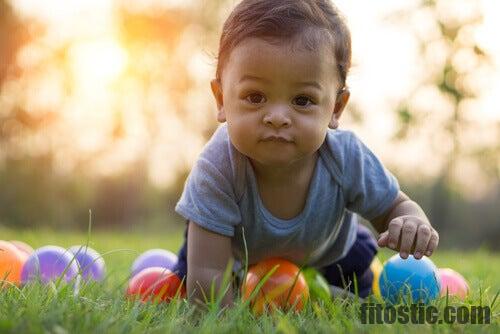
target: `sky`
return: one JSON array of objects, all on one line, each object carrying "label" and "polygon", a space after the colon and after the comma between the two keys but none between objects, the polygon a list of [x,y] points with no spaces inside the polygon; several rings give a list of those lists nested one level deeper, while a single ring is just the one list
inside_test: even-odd
[{"label": "sky", "polygon": [[[57,0],[14,0],[11,4],[22,18],[40,21],[47,26],[47,33],[19,52],[18,63],[26,69],[40,64],[54,46],[69,43],[70,72],[77,88],[71,97],[61,104],[65,90],[61,85],[61,67],[49,66],[25,79],[26,83],[10,83],[4,90],[4,98],[0,97],[0,103],[8,104],[8,93],[25,90],[26,109],[34,110],[58,106],[65,122],[40,138],[31,138],[26,145],[36,146],[38,142],[55,142],[76,134],[74,141],[57,146],[60,153],[60,170],[70,172],[75,166],[70,163],[82,154],[106,149],[107,142],[106,135],[116,114],[109,112],[118,102],[123,109],[126,137],[93,165],[97,173],[112,174],[139,158],[148,148],[149,173],[153,182],[160,186],[168,186],[175,179],[171,170],[181,170],[194,162],[204,143],[200,136],[187,130],[187,125],[172,113],[160,113],[157,119],[170,129],[159,135],[156,142],[151,141],[146,120],[141,115],[145,103],[157,110],[168,109],[172,104],[171,98],[154,85],[147,101],[132,92],[142,88],[127,76],[127,71],[136,66],[165,68],[172,58],[187,55],[162,55],[162,48],[145,50],[139,61],[119,39],[116,23],[117,4],[136,11],[152,11],[186,6],[196,11],[202,11],[207,1],[155,0],[140,1],[78,0],[69,1]],[[366,121],[358,125],[347,117],[342,126],[353,129],[388,166],[409,177],[417,172],[423,179],[434,177],[439,171],[449,153],[449,139],[436,137],[437,129],[426,125],[426,130],[401,143],[390,142],[398,123],[393,110],[396,102],[413,94],[418,105],[433,115],[425,119],[439,127],[450,112],[450,102],[439,97],[434,89],[422,87],[421,82],[427,71],[419,53],[415,33],[430,37],[435,31],[425,10],[409,19],[404,18],[405,13],[416,11],[417,1],[379,0],[339,0],[334,2],[344,14],[351,30],[353,43],[353,66],[348,82],[354,102]],[[481,98],[465,105],[464,117],[475,122],[475,129],[500,123],[500,109],[497,102],[500,95],[500,44],[497,34],[500,29],[500,0],[440,0],[437,14],[452,20],[463,19],[476,10],[481,11],[485,18],[472,38],[492,56],[492,65],[485,74],[481,71],[473,81],[481,93]],[[189,107],[193,112],[192,121],[201,123],[207,120],[196,114],[195,110],[205,110],[210,103],[215,117],[215,109],[208,84],[215,71],[210,54],[217,54],[216,45],[203,38],[203,31],[193,30],[187,35],[195,38],[187,39],[184,46],[188,53],[187,72],[194,82],[194,89],[188,93]],[[498,132],[486,131],[478,135],[476,130],[471,130],[470,140],[489,142],[498,140]],[[464,52],[457,61],[465,71],[472,58]],[[442,58],[443,46],[436,43],[432,49],[437,63]],[[478,167],[465,163],[459,170],[478,175]],[[230,1],[222,17],[226,16],[237,1]],[[182,158],[175,161],[164,157],[180,154]],[[477,188],[477,195],[487,190],[487,184]],[[179,137],[183,137],[183,150],[179,152]],[[165,76],[160,76],[160,82],[167,83]],[[468,186],[465,179],[462,186]],[[120,89],[116,90],[117,81]]]}]

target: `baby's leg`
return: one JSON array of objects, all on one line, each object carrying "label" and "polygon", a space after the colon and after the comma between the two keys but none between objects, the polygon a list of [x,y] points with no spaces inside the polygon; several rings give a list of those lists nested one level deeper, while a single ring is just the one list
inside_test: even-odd
[{"label": "baby's leg", "polygon": [[365,298],[370,294],[373,280],[373,273],[370,268],[370,264],[377,253],[377,242],[369,229],[359,223],[356,239],[353,245],[345,257],[325,267],[320,269],[328,282],[333,285],[343,288],[348,287],[348,291],[355,292],[354,281],[354,276],[356,276],[358,293],[360,297]]},{"label": "baby's leg", "polygon": [[187,242],[188,224],[186,224],[186,226],[184,234],[184,240],[182,245],[177,255],[178,256],[178,260],[172,271],[178,275],[178,276],[181,280],[186,278],[187,272]]}]

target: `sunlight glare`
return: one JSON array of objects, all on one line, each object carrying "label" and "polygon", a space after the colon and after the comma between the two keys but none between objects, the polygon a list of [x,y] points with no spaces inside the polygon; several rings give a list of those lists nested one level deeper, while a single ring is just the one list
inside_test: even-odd
[{"label": "sunlight glare", "polygon": [[85,90],[90,89],[94,91],[108,85],[120,75],[125,69],[127,62],[127,52],[114,40],[110,38],[106,39],[82,42],[78,42],[70,49],[70,57],[72,61],[72,70],[74,74],[77,88]]}]

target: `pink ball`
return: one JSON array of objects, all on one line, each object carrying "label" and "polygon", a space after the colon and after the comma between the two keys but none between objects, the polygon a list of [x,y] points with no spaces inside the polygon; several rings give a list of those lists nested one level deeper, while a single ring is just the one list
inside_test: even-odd
[{"label": "pink ball", "polygon": [[465,299],[469,292],[469,286],[467,282],[463,276],[459,273],[452,269],[448,268],[440,268],[439,272],[441,279],[441,296],[446,296],[447,292],[450,296],[453,295],[458,297],[461,299]]}]

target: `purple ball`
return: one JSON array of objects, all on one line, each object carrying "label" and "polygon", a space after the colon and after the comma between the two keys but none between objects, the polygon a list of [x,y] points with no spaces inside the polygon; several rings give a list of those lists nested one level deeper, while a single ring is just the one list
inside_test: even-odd
[{"label": "purple ball", "polygon": [[75,257],[79,266],[83,279],[89,281],[87,280],[103,281],[105,274],[105,264],[104,260],[98,252],[91,248],[84,245],[77,245],[69,248],[69,252],[71,252]]},{"label": "purple ball", "polygon": [[171,252],[167,250],[161,249],[152,249],[143,253],[133,262],[131,270],[132,277],[142,270],[146,268],[153,267],[159,267],[166,268],[172,270],[174,266],[177,262],[177,256]]},{"label": "purple ball", "polygon": [[76,278],[78,274],[78,267],[73,255],[64,248],[56,246],[44,246],[34,251],[28,258],[23,267],[21,274],[21,281],[23,285],[34,279],[40,279],[42,283],[47,283],[51,281],[57,281],[64,273],[64,281],[69,282]]}]

